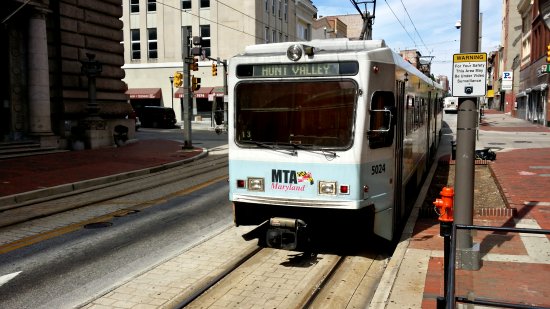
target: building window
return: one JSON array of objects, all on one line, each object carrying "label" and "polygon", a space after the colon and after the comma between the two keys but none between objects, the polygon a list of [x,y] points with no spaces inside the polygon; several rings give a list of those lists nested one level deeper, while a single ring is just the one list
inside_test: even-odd
[{"label": "building window", "polygon": [[273,43],[277,42],[276,37],[276,30],[272,30],[272,41]]},{"label": "building window", "polygon": [[200,0],[200,7],[203,8],[209,8],[210,6],[210,0]]},{"label": "building window", "polygon": [[210,25],[201,25],[200,28],[200,36],[202,40],[201,45],[204,55],[209,57],[211,54],[211,46],[210,29]]},{"label": "building window", "polygon": [[265,31],[264,35],[265,39],[265,43],[269,43],[269,28],[267,27],[265,27]]},{"label": "building window", "polygon": [[133,60],[137,60],[141,59],[140,46],[140,30],[138,29],[131,29],[131,59]]},{"label": "building window", "polygon": [[191,4],[191,0],[182,0],[181,3],[181,7],[183,10],[190,9],[192,8]]},{"label": "building window", "polygon": [[279,19],[282,19],[282,4],[281,0],[278,0],[278,15]]},{"label": "building window", "polygon": [[130,3],[130,12],[133,13],[139,13],[139,0],[131,0]]},{"label": "building window", "polygon": [[148,34],[148,58],[151,59],[157,59],[158,57],[157,36],[157,29],[155,28],[149,28],[148,30],[147,28]]},{"label": "building window", "polygon": [[272,0],[272,12],[273,16],[277,15],[275,13],[275,4],[276,0]]},{"label": "building window", "polygon": [[279,42],[283,42],[283,35],[280,31],[279,36]]},{"label": "building window", "polygon": [[265,12],[268,12],[268,0],[265,0]]},{"label": "building window", "polygon": [[147,11],[150,12],[156,12],[156,0],[147,0]]},{"label": "building window", "polygon": [[287,22],[288,20],[288,0],[285,0],[284,5],[284,21]]}]

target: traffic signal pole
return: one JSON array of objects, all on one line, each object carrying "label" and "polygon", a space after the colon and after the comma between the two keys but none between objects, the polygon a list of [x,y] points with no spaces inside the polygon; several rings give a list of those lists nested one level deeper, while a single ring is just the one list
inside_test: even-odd
[{"label": "traffic signal pole", "polygon": [[[473,225],[474,178],[475,158],[475,147],[476,127],[478,116],[478,111],[475,97],[461,97],[458,102],[456,156],[455,177],[455,224]],[[465,53],[478,52],[479,33],[478,29],[479,25],[479,0],[462,0],[461,24],[461,33],[460,52]],[[476,270],[480,268],[480,251],[479,244],[474,244],[471,235],[468,230],[462,230],[457,235],[457,250],[459,265],[462,269]]]},{"label": "traffic signal pole", "polygon": [[183,117],[184,143],[181,149],[193,149],[192,143],[191,120],[192,115],[191,110],[192,102],[191,79],[189,64],[191,63],[192,59],[190,58],[189,51],[190,48],[189,43],[189,38],[190,34],[185,26],[183,29],[183,41],[184,41],[182,54],[183,62],[183,86],[184,90],[183,105]]}]

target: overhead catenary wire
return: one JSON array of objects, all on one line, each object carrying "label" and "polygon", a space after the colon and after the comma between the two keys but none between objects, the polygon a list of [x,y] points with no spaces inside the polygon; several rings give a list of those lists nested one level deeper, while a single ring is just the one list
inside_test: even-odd
[{"label": "overhead catenary wire", "polygon": [[418,31],[407,9],[403,2],[403,0],[400,0],[401,3],[412,25],[415,30],[416,33],[420,39],[422,43],[426,49],[426,50],[430,55],[433,51],[434,50],[430,51],[423,40],[422,37]]},{"label": "overhead catenary wire", "polygon": [[385,0],[385,2],[390,10],[401,26],[410,39],[412,40],[415,46],[419,46],[418,45],[414,39],[407,30],[401,21],[397,16],[394,11],[391,7],[387,0]]}]

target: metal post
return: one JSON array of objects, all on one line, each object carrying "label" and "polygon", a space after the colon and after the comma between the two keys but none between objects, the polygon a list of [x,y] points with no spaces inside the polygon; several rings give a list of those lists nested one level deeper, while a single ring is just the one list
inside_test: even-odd
[{"label": "metal post", "polygon": [[224,96],[223,100],[224,108],[224,125],[227,130],[228,120],[228,90],[227,69],[227,62],[228,61],[224,60],[221,62],[223,66],[223,76]]},{"label": "metal post", "polygon": [[444,237],[444,292],[442,297],[437,297],[437,309],[444,309],[446,304],[446,297],[448,288],[449,278],[449,260],[451,252],[451,239],[453,224],[453,222],[446,222],[440,221],[440,236]]},{"label": "metal post", "polygon": [[184,98],[182,99],[183,107],[183,115],[182,119],[184,123],[184,142],[183,149],[189,149],[193,148],[192,144],[191,123],[191,108],[192,100],[191,81],[191,77],[189,67],[189,62],[190,58],[189,51],[189,35],[188,30],[185,26],[183,29],[183,40],[184,40],[182,57],[183,59],[183,78]]},{"label": "metal post", "polygon": [[[457,128],[455,188],[455,220],[456,224],[473,225],[473,205],[475,150],[476,124],[478,118],[478,114],[475,97],[467,97],[465,98],[459,98],[457,121]],[[479,14],[479,0],[462,0],[461,25],[461,34],[460,53],[478,52]],[[460,267],[467,269],[479,269],[479,246],[474,249],[472,237],[467,231],[461,231],[458,235],[457,239],[458,249],[461,257],[460,262]]]},{"label": "metal post", "polygon": [[173,110],[174,106],[174,102],[173,98],[174,100],[173,86],[173,82],[174,76],[170,76],[169,78],[171,86],[171,106]]}]

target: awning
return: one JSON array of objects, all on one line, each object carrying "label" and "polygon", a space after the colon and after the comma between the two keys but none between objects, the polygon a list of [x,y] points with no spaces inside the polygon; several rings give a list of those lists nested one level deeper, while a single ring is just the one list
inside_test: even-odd
[{"label": "awning", "polygon": [[174,98],[183,98],[184,96],[184,91],[183,93],[184,88],[178,88],[176,92],[174,94]]},{"label": "awning", "polygon": [[131,99],[159,99],[162,97],[162,93],[161,88],[131,88],[126,91],[126,94],[130,96],[128,97]]},{"label": "awning", "polygon": [[213,101],[214,99],[214,97],[222,97],[224,96],[224,92],[225,88],[222,86],[216,86],[218,87],[214,87],[212,91],[208,97],[209,101]]},{"label": "awning", "polygon": [[208,98],[208,96],[211,92],[213,89],[213,87],[202,87],[193,93],[196,98]]},{"label": "awning", "polygon": [[[193,92],[193,95],[197,98],[208,98],[210,94],[213,89],[213,87],[202,87],[197,90],[198,91]],[[183,98],[185,97],[184,92],[184,88],[178,88],[178,89],[174,94],[174,98]]]}]

